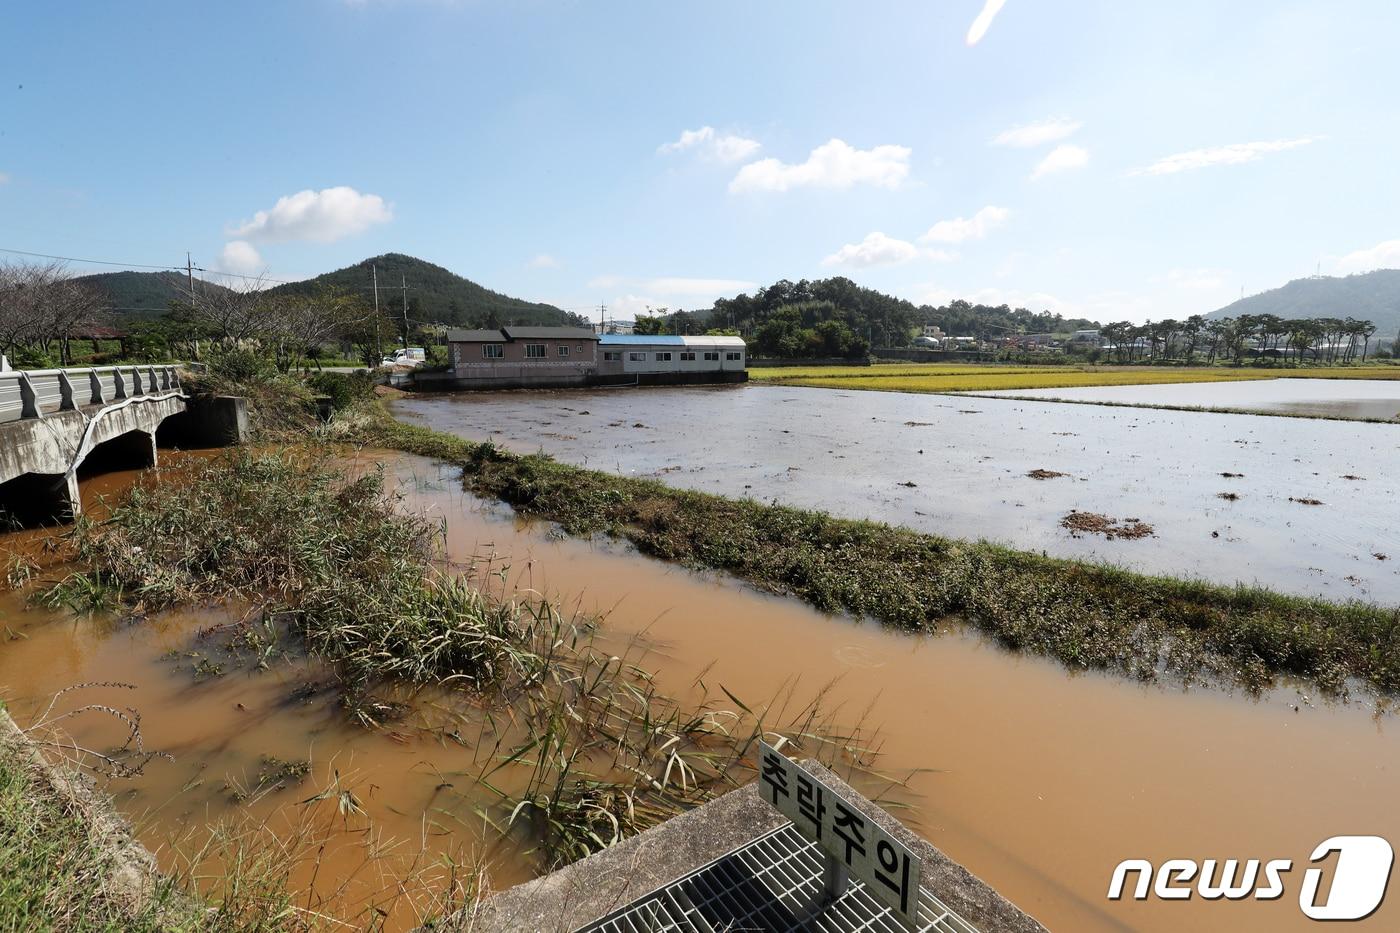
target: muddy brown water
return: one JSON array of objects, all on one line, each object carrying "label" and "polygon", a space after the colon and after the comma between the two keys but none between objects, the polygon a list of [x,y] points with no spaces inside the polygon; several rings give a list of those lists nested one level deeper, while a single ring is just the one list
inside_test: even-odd
[{"label": "muddy brown water", "polygon": [[[823,614],[724,579],[688,572],[609,544],[559,538],[462,493],[455,471],[417,458],[382,455],[394,467],[406,508],[446,523],[449,555],[458,561],[487,560],[512,582],[605,617],[605,632],[621,646],[641,636],[662,690],[684,696],[700,675],[754,705],[776,695],[785,681],[814,694],[826,685],[840,716],[880,726],[882,771],[921,769],[909,781],[907,820],[925,837],[1056,930],[1304,929],[1296,895],[1311,847],[1330,835],[1365,832],[1400,840],[1400,816],[1394,806],[1400,762],[1395,720],[1359,702],[1343,706],[1308,701],[1295,689],[1282,689],[1257,700],[1211,690],[1137,685],[1115,677],[1070,674],[1054,663],[1014,656],[965,633],[915,637]],[[316,885],[360,871],[366,831],[405,850],[487,847],[476,808],[483,800],[460,787],[472,753],[406,723],[378,733],[352,726],[332,702],[288,703],[289,692],[318,672],[302,663],[200,679],[192,677],[192,632],[228,613],[185,612],[137,624],[71,618],[23,608],[12,596],[0,596],[0,612],[13,634],[0,648],[0,683],[20,718],[39,700],[74,682],[120,679],[137,685],[136,691],[84,691],[82,697],[138,707],[147,745],[174,753],[175,761],[152,761],[141,778],[111,785],[122,811],[141,820],[140,838],[169,860],[168,840],[219,816],[248,811],[277,825],[340,771],[366,811],[347,822]],[[1295,865],[1285,897],[1273,902],[1112,903],[1104,897],[1114,864],[1128,858],[1291,858]],[[313,774],[300,786],[237,805],[223,784],[248,784],[264,754],[312,761]],[[494,851],[493,879],[504,885],[528,875],[524,860],[508,849]],[[98,745],[114,733],[94,719],[73,722],[75,738]],[[1392,929],[1400,915],[1393,898],[1363,928]],[[130,477],[95,480],[114,490]]]},{"label": "muddy brown water", "polygon": [[[735,387],[614,389],[596,391],[469,393],[404,398],[392,405],[398,417],[472,439],[491,438],[520,453],[547,452],[567,462],[624,475],[653,477],[673,486],[817,509],[847,517],[879,520],[950,537],[990,540],[1050,555],[1110,562],[1141,571],[1226,583],[1257,583],[1295,594],[1400,605],[1400,430],[1390,425],[900,393],[749,385]],[[1101,513],[1121,521],[1140,520],[1154,527],[1154,535],[1133,541],[1072,534],[1060,525],[1070,511]],[[1038,468],[1068,475],[1043,482],[1027,475]],[[1322,506],[1299,505],[1298,499],[1318,499]]]}]

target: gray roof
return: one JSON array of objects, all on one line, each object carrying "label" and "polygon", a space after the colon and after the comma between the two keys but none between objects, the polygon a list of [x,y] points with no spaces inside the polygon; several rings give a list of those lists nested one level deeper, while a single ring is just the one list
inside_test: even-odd
[{"label": "gray roof", "polygon": [[458,329],[448,331],[447,338],[449,342],[500,342],[506,340],[501,330],[472,329],[474,330]]},{"label": "gray roof", "polygon": [[533,339],[588,340],[596,339],[598,335],[589,327],[546,326],[507,326],[502,329],[509,340]]}]

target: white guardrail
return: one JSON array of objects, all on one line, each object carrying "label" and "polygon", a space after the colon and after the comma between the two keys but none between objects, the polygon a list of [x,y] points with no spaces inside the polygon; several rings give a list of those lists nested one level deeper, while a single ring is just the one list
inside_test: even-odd
[{"label": "white guardrail", "polygon": [[177,390],[180,386],[177,364],[113,366],[42,370],[20,370],[0,371],[0,422],[39,418],[50,414]]}]

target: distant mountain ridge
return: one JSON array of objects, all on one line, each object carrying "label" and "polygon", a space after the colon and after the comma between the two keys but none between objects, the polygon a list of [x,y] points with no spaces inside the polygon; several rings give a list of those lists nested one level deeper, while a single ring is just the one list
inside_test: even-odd
[{"label": "distant mountain ridge", "polygon": [[[162,315],[168,311],[172,302],[189,302],[188,281],[185,273],[119,271],[81,276],[77,280],[88,285],[106,297],[112,310],[123,315],[153,317]],[[223,288],[209,281],[196,280],[196,288],[202,291]]]},{"label": "distant mountain ridge", "polygon": [[[402,254],[390,253],[303,281],[277,285],[269,293],[304,294],[324,286],[336,288],[372,299],[373,267],[377,267],[381,307],[395,314],[402,306],[401,283],[407,281],[410,316],[415,322],[439,322],[471,327],[479,326],[588,324],[586,320],[549,304],[521,300],[489,289],[433,263]],[[168,311],[171,302],[188,302],[188,283],[185,273],[120,271],[81,276],[81,280],[105,295],[115,313],[137,317],[157,317]],[[198,277],[194,285],[201,292],[225,287]]]},{"label": "distant mountain ridge", "polygon": [[1210,319],[1270,314],[1286,319],[1318,317],[1351,318],[1372,321],[1376,326],[1375,340],[1386,342],[1394,341],[1400,328],[1400,269],[1388,269],[1341,277],[1316,276],[1294,280],[1283,286],[1241,299],[1206,315]]},{"label": "distant mountain ridge", "polygon": [[400,313],[404,296],[399,286],[406,281],[410,318],[416,322],[438,322],[471,327],[486,327],[508,325],[556,325],[586,323],[583,319],[549,304],[525,301],[490,290],[443,267],[404,254],[390,253],[365,259],[359,263],[303,281],[276,286],[270,293],[302,294],[327,286],[368,297],[372,296],[373,278],[377,272],[380,304],[392,314]]}]

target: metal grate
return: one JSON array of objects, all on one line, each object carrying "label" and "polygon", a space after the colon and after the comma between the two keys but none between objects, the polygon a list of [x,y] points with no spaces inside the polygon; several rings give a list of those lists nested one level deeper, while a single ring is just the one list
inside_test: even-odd
[{"label": "metal grate", "polygon": [[[866,892],[862,883],[852,878],[845,894],[814,917],[809,907],[823,884],[823,856],[816,844],[805,839],[790,823],[583,928],[582,933],[735,933],[742,931],[787,931],[810,930],[839,933],[909,933],[902,921]],[[918,933],[977,933],[976,928],[956,914],[926,889],[920,889]]]}]

